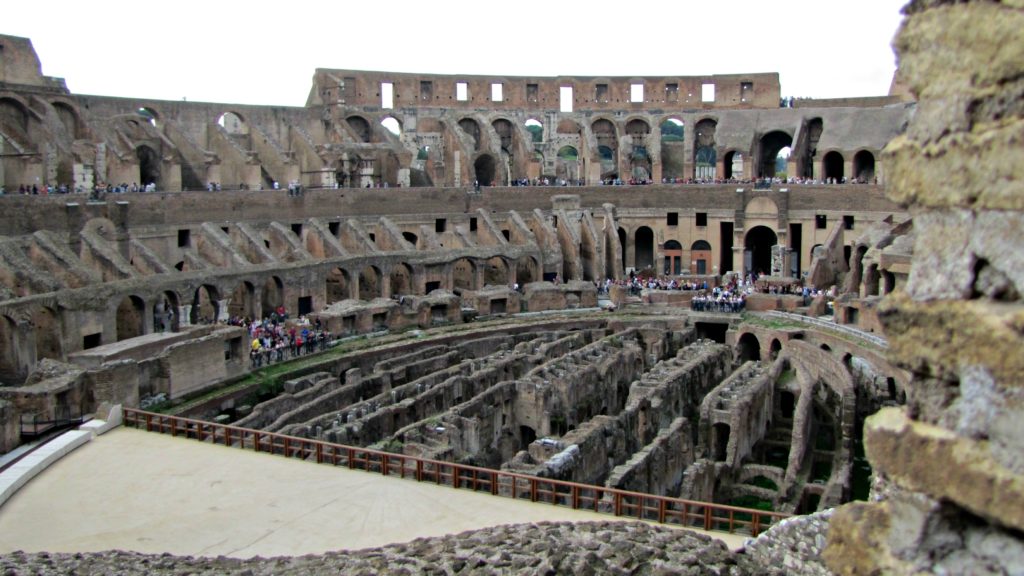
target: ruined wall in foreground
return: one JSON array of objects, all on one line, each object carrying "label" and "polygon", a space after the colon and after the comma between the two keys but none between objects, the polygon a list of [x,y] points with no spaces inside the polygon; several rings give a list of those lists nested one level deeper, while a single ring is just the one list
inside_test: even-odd
[{"label": "ruined wall in foreground", "polygon": [[1024,104],[1024,1],[950,3],[933,0],[914,0],[905,10],[907,17],[895,41],[902,79],[919,99],[918,111],[906,134],[894,140],[887,149],[891,199],[911,206],[917,238],[906,292],[886,298],[878,311],[889,339],[891,359],[913,373],[907,407],[883,409],[865,424],[865,445],[878,479],[873,502],[848,505],[834,514],[825,555],[830,567],[840,574],[908,573],[1019,573],[1024,561],[1024,417],[1024,263],[1020,250],[1024,243]]}]

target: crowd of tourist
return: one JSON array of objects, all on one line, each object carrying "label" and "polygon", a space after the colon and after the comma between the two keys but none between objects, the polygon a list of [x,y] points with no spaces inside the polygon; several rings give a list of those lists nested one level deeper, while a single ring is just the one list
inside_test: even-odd
[{"label": "crowd of tourist", "polygon": [[755,272],[742,276],[726,276],[724,284],[710,286],[707,279],[691,279],[666,276],[645,276],[631,273],[629,277],[618,280],[607,278],[603,281],[594,281],[599,297],[608,297],[612,285],[624,288],[629,296],[641,297],[645,291],[690,291],[697,292],[691,299],[691,309],[695,311],[736,313],[745,311],[748,297],[756,293],[802,296],[804,306],[809,305],[812,299],[821,296],[834,298],[834,287],[826,291],[806,285],[801,280],[781,281],[776,280],[769,281],[761,274]]},{"label": "crowd of tourist", "polygon": [[249,354],[251,367],[256,368],[324,350],[335,338],[333,334],[323,326],[319,317],[312,323],[305,317],[300,317],[294,321],[289,320],[287,313],[282,306],[260,321],[248,318],[232,317],[226,323],[248,329],[250,339]]},{"label": "crowd of tourist", "polygon": [[[766,189],[778,185],[877,184],[877,177],[870,180],[863,178],[778,178],[740,179],[673,178],[666,177],[661,179],[661,184],[682,185],[748,185],[758,189]],[[93,198],[102,198],[103,194],[122,193],[157,192],[156,183],[150,183],[145,185],[121,183],[117,185],[99,184],[91,189],[79,185],[72,187],[65,184],[53,185],[20,185],[16,193],[24,195],[43,195],[81,193],[90,193]],[[517,187],[555,186],[568,187],[587,186],[583,179],[566,179],[542,177],[531,179],[513,179],[508,186]],[[624,180],[617,178],[607,178],[599,181],[596,185],[607,186],[642,186],[654,184],[652,179],[634,178]],[[236,188],[224,187],[218,182],[208,182],[205,186],[205,191],[216,192],[224,190],[238,190],[245,191],[255,189],[244,183],[238,184]],[[286,187],[290,196],[301,196],[307,188],[297,181],[290,181]],[[366,183],[366,188],[388,188],[390,184],[386,183]],[[269,187],[273,190],[283,189],[276,181]],[[479,192],[482,184],[474,181],[474,191]],[[10,194],[5,187],[0,187],[0,195]],[[254,190],[264,190],[262,183]],[[334,184],[331,188],[340,189],[340,184]],[[496,186],[493,181],[489,186]]]}]

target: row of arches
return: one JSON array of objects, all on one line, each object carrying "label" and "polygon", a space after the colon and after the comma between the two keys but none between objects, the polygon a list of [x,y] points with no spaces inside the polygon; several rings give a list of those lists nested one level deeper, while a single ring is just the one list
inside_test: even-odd
[{"label": "row of arches", "polygon": [[[662,266],[656,267],[656,244],[654,231],[650,227],[640,226],[632,234],[632,242],[626,230],[620,227],[617,232],[624,269],[629,267],[628,262],[632,261],[635,270],[653,269],[656,273],[670,275],[693,274],[703,275],[712,273],[714,251],[711,243],[704,239],[698,239],[689,245],[689,261],[683,261],[685,247],[678,241],[671,239],[664,242],[661,249]],[[771,270],[771,248],[778,244],[778,236],[775,231],[766,226],[755,226],[746,232],[744,239],[745,270],[766,274]],[[627,257],[632,255],[632,260]]]},{"label": "row of arches", "polygon": [[[113,311],[116,342],[153,332],[176,331],[183,325],[208,323],[229,318],[265,318],[283,306],[289,313],[305,314],[313,311],[313,295],[297,296],[298,292],[321,293],[301,286],[289,288],[279,276],[274,275],[262,280],[242,280],[233,285],[222,283],[205,283],[187,290],[184,298],[179,290],[166,290],[151,294],[134,293],[121,297]],[[500,285],[523,284],[540,280],[542,276],[537,259],[531,256],[509,259],[501,255],[485,259],[462,257],[446,265],[447,281],[426,281],[426,268],[399,262],[386,267],[370,263],[358,269],[345,266],[331,266],[322,274],[322,302],[325,306],[347,299],[367,300],[417,294],[441,287],[456,290],[477,290],[486,285]],[[48,352],[59,352],[61,347],[46,346]],[[100,338],[91,343],[97,346],[106,339]],[[33,325],[49,324],[34,320]],[[91,347],[87,341],[82,347]]]},{"label": "row of arches", "polygon": [[21,383],[38,360],[48,358],[64,360],[67,354],[153,333],[178,331],[184,326],[222,321],[232,318],[265,318],[282,307],[291,315],[304,315],[339,301],[353,299],[366,300],[425,294],[439,288],[457,292],[478,290],[489,285],[509,286],[540,281],[546,277],[537,257],[530,255],[509,256],[495,255],[487,257],[465,257],[439,264],[413,264],[402,261],[381,263],[356,261],[351,264],[325,264],[289,281],[278,275],[257,275],[249,278],[227,277],[179,287],[164,287],[145,292],[135,291],[117,296],[109,301],[104,311],[86,311],[35,305],[6,313],[0,319],[0,384]]}]

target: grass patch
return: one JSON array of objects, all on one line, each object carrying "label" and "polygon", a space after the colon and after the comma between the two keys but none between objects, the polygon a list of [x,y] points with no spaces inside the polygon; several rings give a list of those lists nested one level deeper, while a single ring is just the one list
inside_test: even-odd
[{"label": "grass patch", "polygon": [[786,369],[781,372],[777,380],[777,384],[785,386],[793,382],[796,378],[796,371],[792,369]]},{"label": "grass patch", "polygon": [[[732,499],[726,504],[733,506],[758,510],[770,512],[774,510],[773,506],[771,502],[751,495],[744,495]],[[749,522],[753,521],[753,516],[748,513],[734,513],[733,518],[738,521]]]},{"label": "grass patch", "polygon": [[762,475],[759,475],[747,481],[747,485],[748,484],[762,488],[771,490],[776,491],[778,490],[778,485],[774,481],[767,477]]}]

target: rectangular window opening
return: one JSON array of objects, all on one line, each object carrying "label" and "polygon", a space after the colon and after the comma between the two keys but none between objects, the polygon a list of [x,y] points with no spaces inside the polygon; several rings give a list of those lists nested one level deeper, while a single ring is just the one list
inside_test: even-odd
[{"label": "rectangular window opening", "polygon": [[527,102],[532,103],[538,103],[539,93],[538,84],[528,83],[526,86],[526,96]]},{"label": "rectangular window opening", "polygon": [[292,224],[291,225],[291,229],[296,236],[301,237],[303,225],[300,223],[294,223]]},{"label": "rectangular window opening", "polygon": [[707,213],[697,212],[695,218],[697,227],[707,227]]},{"label": "rectangular window opening", "polygon": [[190,247],[190,229],[178,229],[178,241],[177,243],[178,247]]},{"label": "rectangular window opening", "polygon": [[855,224],[855,219],[853,215],[843,215],[844,230],[854,230]]},{"label": "rectangular window opening", "polygon": [[740,89],[740,98],[741,102],[749,102],[753,95],[753,82],[741,82]]},{"label": "rectangular window opening", "polygon": [[573,112],[573,88],[570,86],[562,86],[560,89],[560,112]]},{"label": "rectangular window opening", "polygon": [[470,217],[470,231],[472,232],[476,232],[478,228],[478,222],[476,217],[472,217],[471,219]]},{"label": "rectangular window opening", "polygon": [[394,102],[394,88],[392,83],[388,82],[381,82],[381,107],[384,109],[389,109],[393,108]]},{"label": "rectangular window opening", "polygon": [[667,215],[666,226],[678,226],[678,212],[668,212]]},{"label": "rectangular window opening", "polygon": [[83,335],[83,349],[89,349],[99,347],[102,343],[102,333],[95,333],[91,334]]},{"label": "rectangular window opening", "polygon": [[827,216],[819,214],[815,216],[816,229],[827,229]]},{"label": "rectangular window opening", "polygon": [[644,100],[644,88],[643,84],[631,84],[630,89],[630,102],[635,103],[642,103]]},{"label": "rectangular window opening", "polygon": [[608,101],[608,84],[596,84],[595,99],[596,102],[607,103]]},{"label": "rectangular window opening", "polygon": [[491,83],[491,100],[494,102],[503,102],[503,85],[500,83]]},{"label": "rectangular window opening", "polygon": [[313,301],[311,296],[302,296],[298,298],[298,315],[303,316],[309,314],[313,311]]},{"label": "rectangular window opening", "polygon": [[706,83],[702,84],[702,88],[701,92],[702,102],[707,103],[711,103],[715,102],[715,85],[712,83]]},{"label": "rectangular window opening", "polygon": [[667,83],[665,86],[666,101],[670,102],[674,102],[678,101],[679,88],[678,83]]},{"label": "rectangular window opening", "polygon": [[338,237],[340,229],[340,222],[329,222],[328,227],[329,231],[333,236]]},{"label": "rectangular window opening", "polygon": [[432,81],[420,81],[420,99],[424,101],[429,101],[433,99],[433,86]]},{"label": "rectangular window opening", "polygon": [[446,219],[440,218],[435,220],[435,233],[444,233],[446,230]]},{"label": "rectangular window opening", "polygon": [[456,82],[456,99],[459,101],[469,101],[468,88],[468,84],[465,82]]}]

